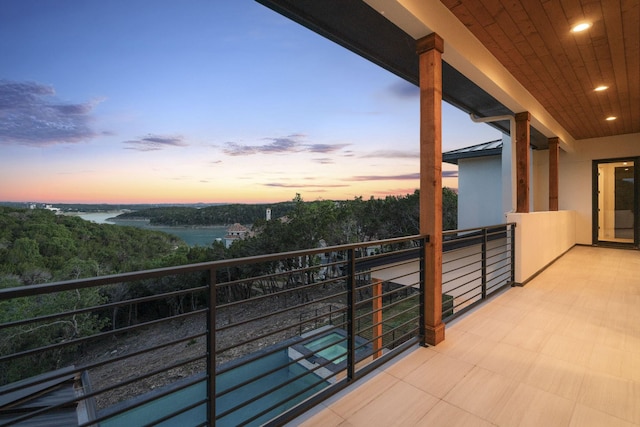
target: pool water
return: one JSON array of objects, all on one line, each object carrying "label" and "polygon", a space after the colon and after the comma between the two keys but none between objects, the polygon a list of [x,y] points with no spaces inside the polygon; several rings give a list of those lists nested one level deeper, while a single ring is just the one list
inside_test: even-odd
[{"label": "pool water", "polygon": [[[247,425],[252,426],[260,425],[290,408],[329,385],[329,382],[320,382],[320,377],[295,364],[286,366],[290,362],[286,349],[232,369],[216,376],[216,392],[220,393],[238,384],[251,379],[278,366],[285,367],[228,393],[216,399],[216,414],[221,414],[232,408],[245,402],[251,402],[217,420],[215,425],[222,427],[239,425],[271,406],[278,405]],[[150,424],[168,415],[203,399],[206,395],[206,381],[203,375],[203,381],[120,414],[100,423],[102,427],[130,426]],[[206,404],[202,404],[157,425],[166,427],[199,425],[206,421]],[[294,381],[257,399],[258,395],[306,372],[306,374]]]},{"label": "pool water", "polygon": [[305,347],[319,356],[327,360],[331,360],[333,364],[338,364],[346,360],[347,356],[346,339],[343,335],[335,332],[326,335],[303,345]]}]

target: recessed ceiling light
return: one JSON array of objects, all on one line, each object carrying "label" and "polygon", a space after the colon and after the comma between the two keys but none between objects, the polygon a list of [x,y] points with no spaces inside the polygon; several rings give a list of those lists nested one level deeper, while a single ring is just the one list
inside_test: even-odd
[{"label": "recessed ceiling light", "polygon": [[575,33],[584,31],[590,28],[591,24],[589,23],[583,22],[585,23],[580,23],[572,27],[571,31]]},{"label": "recessed ceiling light", "polygon": [[616,120],[617,117],[613,116],[610,116],[606,118],[607,121],[611,121]]},{"label": "recessed ceiling light", "polygon": [[603,91],[609,88],[607,87],[609,86],[604,85],[602,85],[597,87],[593,90],[596,91]]}]

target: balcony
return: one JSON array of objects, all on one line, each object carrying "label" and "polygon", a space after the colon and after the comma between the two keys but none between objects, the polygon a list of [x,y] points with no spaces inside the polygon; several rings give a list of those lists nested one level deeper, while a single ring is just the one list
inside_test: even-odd
[{"label": "balcony", "polygon": [[640,425],[640,316],[640,257],[636,251],[576,246],[523,287],[510,287],[488,302],[447,325],[446,340],[435,347],[415,348],[397,361],[384,366],[358,385],[331,398],[305,417],[296,420],[292,425],[317,426],[355,425],[448,425],[623,426]]},{"label": "balcony", "polygon": [[[377,370],[408,349],[424,343],[425,280],[424,275],[426,235],[222,261],[0,290],[0,306],[4,311],[0,331],[2,350],[0,357],[0,426],[31,422],[36,425],[238,425],[283,424]],[[480,229],[446,232],[444,238],[442,316],[452,320],[479,305],[514,282],[514,226],[509,224]]]}]

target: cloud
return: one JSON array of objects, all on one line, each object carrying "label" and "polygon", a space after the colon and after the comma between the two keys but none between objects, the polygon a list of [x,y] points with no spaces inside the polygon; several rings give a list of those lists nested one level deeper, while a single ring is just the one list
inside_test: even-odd
[{"label": "cloud", "polygon": [[326,154],[339,151],[350,144],[309,144],[303,142],[306,136],[303,134],[293,134],[285,137],[269,138],[263,138],[268,142],[261,145],[254,145],[242,144],[235,142],[226,142],[223,151],[226,154],[232,156],[245,156],[257,154],[269,154],[292,153],[306,152]]},{"label": "cloud", "polygon": [[392,150],[379,150],[360,156],[363,158],[404,158],[419,159],[419,152],[412,151]]},{"label": "cloud", "polygon": [[184,147],[189,145],[183,141],[183,137],[179,136],[162,136],[149,134],[145,137],[134,140],[124,141],[123,143],[128,145],[125,149],[135,150],[144,152],[161,150],[170,147]]},{"label": "cloud", "polygon": [[349,185],[339,184],[297,184],[275,183],[267,183],[263,186],[273,187],[286,188],[337,188],[346,187]]},{"label": "cloud", "polygon": [[392,175],[379,175],[359,176],[355,176],[349,179],[351,181],[366,181],[389,180],[412,180],[421,178],[419,173],[410,173],[412,174]]},{"label": "cloud", "polygon": [[330,158],[314,158],[316,159],[311,159],[315,162],[322,164],[333,164],[334,162],[334,160]]},{"label": "cloud", "polygon": [[310,144],[305,146],[308,152],[319,153],[325,154],[330,153],[340,150],[350,144]]},{"label": "cloud", "polygon": [[78,104],[64,103],[59,101],[54,97],[55,91],[52,86],[40,84],[35,82],[19,82],[4,80],[0,80],[0,144],[17,144],[40,147],[61,143],[76,143],[89,140],[99,135],[90,126],[92,109],[100,102],[99,100]]},{"label": "cloud", "polygon": [[415,192],[416,188],[404,188],[402,189],[393,189],[374,191],[375,195],[387,197],[385,196],[390,196],[407,195],[412,194]]},{"label": "cloud", "polygon": [[[381,175],[359,176],[355,176],[347,180],[354,181],[364,181],[397,180],[411,180],[420,179],[420,173],[410,173],[412,174],[390,175]],[[442,171],[442,178],[458,178],[458,171],[452,170],[450,171]]]},{"label": "cloud", "polygon": [[398,80],[398,81],[389,86],[388,90],[394,97],[402,99],[408,99],[419,98],[420,91],[418,87],[404,80]]},{"label": "cloud", "polygon": [[270,154],[290,152],[296,152],[300,151],[300,141],[304,135],[294,134],[286,137],[274,138],[264,138],[271,142],[261,145],[247,145],[234,142],[227,142],[223,152],[231,156],[240,156],[258,154]]}]

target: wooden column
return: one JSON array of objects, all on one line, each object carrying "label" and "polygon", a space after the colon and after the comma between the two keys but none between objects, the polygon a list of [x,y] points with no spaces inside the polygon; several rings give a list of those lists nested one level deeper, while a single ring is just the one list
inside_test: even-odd
[{"label": "wooden column", "polygon": [[530,161],[529,151],[530,143],[530,112],[522,112],[515,115],[516,127],[516,163],[517,195],[516,212],[521,213],[529,213],[529,179],[530,173],[529,169]]},{"label": "wooden column", "polygon": [[374,278],[372,278],[373,285],[373,291],[372,310],[373,314],[372,321],[372,332],[373,354],[373,358],[375,359],[382,356],[383,340],[383,327],[382,323],[383,319],[382,305],[382,280]]},{"label": "wooden column", "polygon": [[559,137],[548,138],[549,156],[549,211],[558,211],[559,207],[558,192],[559,194],[559,181],[558,177],[559,173]]},{"label": "wooden column", "polygon": [[442,159],[442,62],[441,58],[444,48],[443,38],[434,33],[417,40],[417,52],[419,56],[420,112],[420,233],[429,235],[429,241],[425,248],[424,324],[425,336],[425,344],[435,345],[444,340],[445,330],[442,320]]}]

